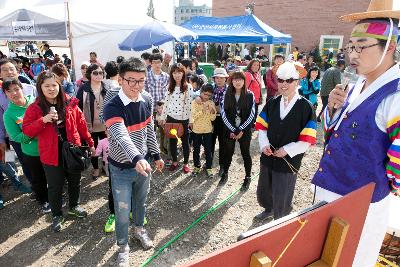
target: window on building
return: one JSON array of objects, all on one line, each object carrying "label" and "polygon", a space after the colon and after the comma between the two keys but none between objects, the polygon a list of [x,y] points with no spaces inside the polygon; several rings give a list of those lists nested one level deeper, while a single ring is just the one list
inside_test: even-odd
[{"label": "window on building", "polygon": [[202,11],[200,8],[199,13],[203,13],[203,9]]},{"label": "window on building", "polygon": [[186,13],[189,13],[189,9],[186,9]]},{"label": "window on building", "polygon": [[343,36],[337,35],[321,35],[320,40],[320,46],[319,44],[320,51],[322,56],[327,55],[328,55],[330,51],[332,51],[334,56],[337,54],[339,49],[342,48],[343,44]]}]

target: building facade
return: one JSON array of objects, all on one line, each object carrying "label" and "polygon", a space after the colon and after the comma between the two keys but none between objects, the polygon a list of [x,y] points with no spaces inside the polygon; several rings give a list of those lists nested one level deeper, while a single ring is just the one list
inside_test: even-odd
[{"label": "building facade", "polygon": [[175,18],[174,20],[176,25],[179,25],[186,21],[191,19],[194,16],[211,16],[212,12],[211,7],[204,5],[198,6],[194,6],[193,1],[194,0],[180,0],[179,2],[179,6],[175,8]]},{"label": "building facade", "polygon": [[[343,48],[347,42],[354,23],[346,23],[339,20],[339,16],[350,13],[366,11],[370,2],[366,0],[354,0],[350,1],[344,0],[338,0],[334,1],[328,0],[305,0],[301,1],[295,0],[253,0],[252,3],[255,3],[254,10],[254,14],[261,20],[268,25],[279,31],[292,35],[292,47],[297,46],[300,51],[308,52],[318,45],[322,54],[327,54],[330,48],[336,54],[338,49]],[[218,17],[233,16],[245,14],[245,10],[247,3],[242,0],[213,0],[212,9],[213,16]]]}]

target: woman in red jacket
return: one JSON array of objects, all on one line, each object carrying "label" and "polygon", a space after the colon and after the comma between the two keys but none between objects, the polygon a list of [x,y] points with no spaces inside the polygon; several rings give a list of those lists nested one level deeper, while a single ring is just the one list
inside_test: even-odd
[{"label": "woman in red jacket", "polygon": [[79,218],[87,217],[87,212],[79,206],[80,184],[81,172],[68,170],[63,167],[61,149],[62,142],[58,135],[59,132],[63,140],[67,140],[71,143],[78,145],[82,145],[82,139],[89,145],[93,154],[95,154],[94,143],[88,131],[84,117],[77,105],[79,101],[75,98],[68,99],[54,74],[50,72],[43,72],[38,76],[37,85],[38,96],[35,102],[28,107],[24,116],[22,130],[25,135],[38,138],[38,147],[41,161],[46,174],[48,186],[48,197],[52,212],[53,218],[52,227],[55,232],[59,232],[64,221],[62,210],[62,190],[66,178],[68,182],[69,206],[69,214]]},{"label": "woman in red jacket", "polygon": [[245,72],[246,80],[246,88],[252,92],[254,96],[255,100],[255,112],[256,116],[254,117],[257,117],[258,113],[258,107],[260,103],[261,105],[260,100],[262,103],[261,89],[262,85],[261,84],[261,63],[258,59],[254,59],[249,62],[249,63],[247,67],[247,71]]}]

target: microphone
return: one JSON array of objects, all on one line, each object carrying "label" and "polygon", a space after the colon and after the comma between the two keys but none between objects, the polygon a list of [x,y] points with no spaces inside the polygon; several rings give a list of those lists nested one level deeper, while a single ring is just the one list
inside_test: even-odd
[{"label": "microphone", "polygon": [[[350,66],[349,66],[343,71],[342,82],[341,87],[343,91],[346,91],[348,88],[349,83],[356,78],[357,74],[356,73],[356,69]],[[334,115],[338,108],[336,104],[332,109],[332,116]]]}]

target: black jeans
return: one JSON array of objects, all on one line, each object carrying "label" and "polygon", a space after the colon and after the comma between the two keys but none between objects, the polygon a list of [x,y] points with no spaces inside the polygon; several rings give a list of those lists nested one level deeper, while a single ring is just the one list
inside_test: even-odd
[{"label": "black jeans", "polygon": [[[183,135],[180,137],[182,142],[183,151],[184,159],[184,164],[188,164],[189,158],[189,137],[188,126],[189,120],[176,120],[169,116],[167,116],[167,118],[166,122],[169,123],[180,123],[183,125],[184,131]],[[177,139],[173,138],[172,137],[169,141],[169,147],[171,154],[173,162],[177,162]]]},{"label": "black jeans", "polygon": [[[91,135],[92,139],[93,137],[94,143],[94,147],[97,148],[98,142],[100,140],[107,137],[105,132],[104,131],[102,132],[92,132]],[[92,157],[91,160],[91,164],[92,162],[93,169],[97,169],[99,168],[98,161],[98,157]]]},{"label": "black jeans", "polygon": [[65,181],[66,178],[68,182],[69,209],[71,209],[75,207],[79,204],[80,188],[81,172],[73,172],[66,170],[61,166],[54,166],[43,164],[43,167],[47,178],[48,188],[48,195],[49,203],[51,207],[53,216],[62,216],[62,192]]},{"label": "black jeans", "polygon": [[321,96],[322,103],[323,105],[321,110],[319,114],[318,115],[317,119],[320,120],[321,116],[324,111],[325,108],[327,107],[328,103],[329,96]]},{"label": "black jeans", "polygon": [[32,175],[30,171],[30,169],[26,164],[24,159],[24,155],[22,151],[21,144],[17,142],[9,140],[11,146],[12,145],[14,149],[21,164],[22,169],[24,174],[31,184],[32,182]]},{"label": "black jeans", "polygon": [[47,181],[44,169],[39,156],[30,156],[24,153],[23,156],[24,164],[29,168],[32,178],[31,185],[32,183],[32,188],[36,195],[36,200],[41,204],[45,204],[43,203],[48,202],[48,194]]},{"label": "black jeans", "polygon": [[220,167],[224,165],[224,155],[225,151],[224,146],[224,125],[221,116],[217,116],[213,123],[213,127],[212,144],[211,150],[212,154],[212,158],[214,159],[216,141],[218,137],[219,147],[219,163]]},{"label": "black jeans", "polygon": [[[250,177],[251,175],[252,159],[250,155],[250,144],[252,135],[250,130],[243,132],[243,135],[238,141],[240,145],[240,149],[244,164],[245,170],[245,177]],[[229,170],[234,152],[235,152],[235,147],[236,141],[235,139],[227,138],[224,145],[225,153],[224,172],[227,174]]]},{"label": "black jeans", "polygon": [[212,167],[212,155],[211,151],[212,141],[212,133],[208,133],[200,134],[192,133],[193,141],[193,158],[194,166],[198,168],[202,167],[201,166],[200,161],[200,152],[201,144],[202,146],[203,144],[206,157],[206,169],[211,169]]}]

